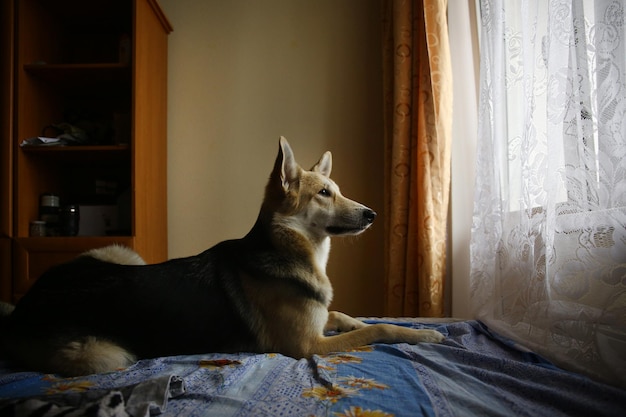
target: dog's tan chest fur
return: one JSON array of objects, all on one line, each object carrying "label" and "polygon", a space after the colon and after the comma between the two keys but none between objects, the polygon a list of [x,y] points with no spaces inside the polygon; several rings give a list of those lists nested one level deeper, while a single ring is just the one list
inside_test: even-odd
[{"label": "dog's tan chest fur", "polygon": [[[327,278],[323,277],[312,278],[308,276],[302,280],[307,283],[316,281],[315,290],[322,290],[319,295],[328,300],[327,302],[303,293],[297,282],[300,278],[292,278],[294,285],[281,285],[280,283],[263,281],[244,273],[240,275],[243,290],[255,314],[249,319],[262,351],[280,352],[295,357],[304,357],[303,353],[308,351],[309,347],[300,345],[323,333],[328,317],[328,304],[332,295],[332,288]],[[318,285],[323,281],[327,281],[325,286]]]}]

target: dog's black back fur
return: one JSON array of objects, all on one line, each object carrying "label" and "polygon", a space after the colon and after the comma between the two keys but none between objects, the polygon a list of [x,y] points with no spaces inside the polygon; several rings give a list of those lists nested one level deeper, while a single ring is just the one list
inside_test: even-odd
[{"label": "dog's black back fur", "polygon": [[228,258],[233,256],[229,246],[245,244],[240,240],[223,242],[196,256],[172,260],[158,265],[134,266],[113,264],[85,256],[53,268],[44,273],[17,305],[7,324],[11,331],[19,332],[22,327],[39,338],[44,334],[57,339],[62,343],[78,335],[102,336],[144,358],[170,355],[220,351],[235,351],[248,350],[257,345],[245,317],[250,317],[248,306],[242,302],[240,282],[235,271],[227,267],[233,261]]}]

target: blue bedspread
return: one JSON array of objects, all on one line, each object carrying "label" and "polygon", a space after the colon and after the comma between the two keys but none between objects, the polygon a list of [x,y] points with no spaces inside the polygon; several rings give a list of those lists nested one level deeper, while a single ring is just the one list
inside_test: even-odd
[{"label": "blue bedspread", "polygon": [[0,371],[0,415],[28,415],[38,410],[38,415],[80,415],[97,410],[114,416],[162,414],[166,416],[373,416],[463,416],[626,416],[626,391],[593,381],[587,377],[561,370],[540,357],[495,334],[480,322],[467,321],[442,324],[399,323],[416,328],[435,328],[447,336],[442,344],[398,345],[376,345],[352,351],[314,357],[310,360],[297,360],[277,354],[209,354],[160,358],[141,361],[126,370],[77,378],[64,378],[36,373],[10,371],[4,362]]}]

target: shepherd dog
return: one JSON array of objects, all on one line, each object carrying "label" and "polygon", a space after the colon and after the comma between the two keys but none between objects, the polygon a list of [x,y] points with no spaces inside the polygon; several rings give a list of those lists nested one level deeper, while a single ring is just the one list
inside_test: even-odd
[{"label": "shepherd dog", "polygon": [[440,343],[445,336],[435,330],[410,328],[389,324],[368,324],[337,311],[328,311],[334,292],[326,272],[331,237],[359,234],[371,226],[376,216],[375,211],[342,195],[336,183],[330,179],[332,156],[327,151],[310,170],[301,169],[286,138],[280,137],[278,152],[256,223],[245,237],[221,242],[197,255],[147,265],[137,253],[126,247],[113,246],[91,250],[66,263],[51,268],[42,275],[3,321],[2,342],[9,356],[26,369],[69,376],[108,372],[128,367],[139,359],[216,352],[280,353],[297,359],[350,350],[375,343]]}]

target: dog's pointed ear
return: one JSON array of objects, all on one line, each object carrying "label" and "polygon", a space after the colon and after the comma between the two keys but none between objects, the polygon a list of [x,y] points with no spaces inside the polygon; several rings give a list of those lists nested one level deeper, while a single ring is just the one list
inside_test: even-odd
[{"label": "dog's pointed ear", "polygon": [[317,172],[329,178],[331,173],[332,167],[332,155],[330,151],[326,151],[322,156],[318,162],[312,169],[312,171]]},{"label": "dog's pointed ear", "polygon": [[285,138],[281,135],[279,142],[279,149],[274,168],[272,177],[279,181],[284,191],[288,191],[290,184],[298,180],[300,168],[295,160],[293,152],[289,144]]}]

